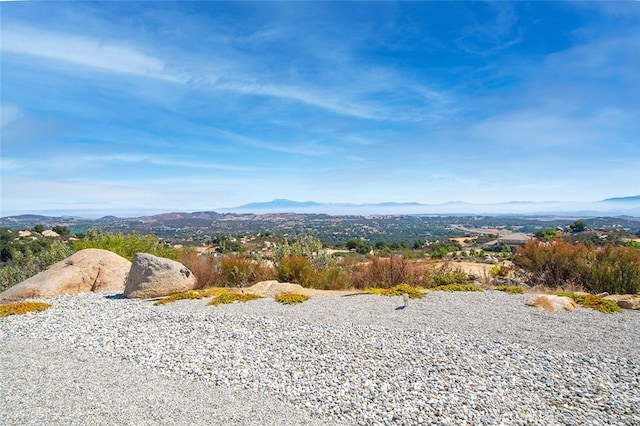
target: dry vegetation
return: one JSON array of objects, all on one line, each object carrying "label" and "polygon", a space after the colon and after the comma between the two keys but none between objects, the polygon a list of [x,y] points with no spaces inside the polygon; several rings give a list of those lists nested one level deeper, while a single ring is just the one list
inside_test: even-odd
[{"label": "dry vegetation", "polygon": [[401,296],[406,293],[411,299],[422,298],[424,297],[425,293],[423,290],[410,286],[406,284],[402,284],[389,288],[370,288],[363,291],[363,293],[368,294],[373,294],[387,296]]},{"label": "dry vegetation", "polygon": [[274,297],[275,301],[282,304],[288,305],[299,304],[306,301],[310,298],[306,295],[291,293],[284,293],[286,294],[281,294]]},{"label": "dry vegetation", "polygon": [[252,294],[244,294],[224,292],[213,298],[207,305],[217,306],[221,304],[230,304],[236,302],[245,302],[261,298],[262,297]]},{"label": "dry vegetation", "polygon": [[587,245],[583,243],[571,244],[559,239],[549,242],[533,241],[528,243],[518,251],[514,259],[514,264],[525,272],[527,280],[531,285],[538,285],[550,288],[555,288],[571,286],[582,289],[595,294],[606,292],[613,294],[635,294],[640,292],[640,250],[632,247],[613,246],[609,244],[601,248]]},{"label": "dry vegetation", "polygon": [[31,312],[39,312],[47,309],[52,306],[48,303],[36,302],[18,302],[14,303],[4,304],[0,305],[0,317],[5,317],[11,315],[16,315],[25,314]]},{"label": "dry vegetation", "polygon": [[580,306],[596,310],[605,313],[609,313],[622,312],[622,308],[621,308],[614,302],[610,300],[604,299],[595,295],[587,294],[578,294],[566,292],[560,292],[557,296],[565,296],[570,298],[574,300]]}]

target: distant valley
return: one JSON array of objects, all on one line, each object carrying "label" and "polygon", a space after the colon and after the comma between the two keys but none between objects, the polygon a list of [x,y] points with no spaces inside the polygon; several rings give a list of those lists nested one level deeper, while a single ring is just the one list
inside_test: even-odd
[{"label": "distant valley", "polygon": [[[328,245],[344,242],[351,238],[362,238],[371,242],[384,241],[400,241],[409,244],[418,239],[434,241],[461,235],[461,229],[502,229],[518,232],[533,233],[545,228],[565,227],[578,218],[582,218],[590,228],[624,230],[634,233],[640,232],[640,217],[625,216],[535,215],[394,215],[390,214],[368,215],[334,215],[313,213],[239,213],[204,211],[200,212],[176,212],[128,218],[110,216],[94,219],[66,216],[22,215],[9,216],[0,218],[0,226],[15,229],[30,229],[39,224],[49,229],[57,225],[66,226],[73,233],[84,232],[89,229],[99,229],[107,231],[128,233],[134,231],[143,234],[154,234],[168,241],[184,243],[199,243],[220,235],[244,235],[269,234],[293,238],[302,235],[311,235],[319,238]],[[266,210],[272,206],[264,205]],[[305,202],[305,207],[311,206]]]}]

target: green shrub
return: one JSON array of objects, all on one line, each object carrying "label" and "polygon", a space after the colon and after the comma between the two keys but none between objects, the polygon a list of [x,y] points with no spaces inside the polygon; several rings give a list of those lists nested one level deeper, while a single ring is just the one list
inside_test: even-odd
[{"label": "green shrub", "polygon": [[347,289],[349,286],[349,274],[339,266],[332,266],[321,272],[320,273],[320,278],[314,287],[323,290],[336,290]]},{"label": "green shrub", "polygon": [[154,235],[141,235],[135,232],[125,235],[121,232],[114,234],[97,230],[88,230],[84,239],[72,242],[73,249],[77,251],[82,249],[93,248],[108,250],[132,261],[136,253],[146,253],[161,257],[177,260],[179,256],[179,250],[173,248],[163,242]]},{"label": "green shrub", "polygon": [[276,268],[282,259],[293,257],[302,257],[307,259],[315,270],[323,270],[331,266],[335,265],[335,259],[323,249],[323,244],[319,239],[309,236],[304,236],[292,243],[286,240],[276,248],[273,255]]},{"label": "green shrub", "polygon": [[11,315],[17,315],[24,314],[30,312],[39,312],[47,309],[52,306],[48,303],[36,302],[15,302],[17,303],[4,304],[0,305],[0,317],[5,317]]},{"label": "green shrub", "polygon": [[453,291],[468,292],[480,292],[484,290],[474,285],[466,284],[450,284],[448,285],[444,285],[433,288],[431,290],[438,291],[455,292]]},{"label": "green shrub", "polygon": [[306,295],[291,293],[284,293],[286,294],[281,294],[274,297],[275,301],[282,304],[289,305],[302,303],[308,300],[310,298]]},{"label": "green shrub", "polygon": [[602,298],[595,295],[588,294],[584,295],[565,292],[560,292],[557,296],[564,296],[568,297],[572,299],[578,304],[584,307],[589,308],[596,310],[600,312],[607,313],[622,312],[623,310],[613,301]]},{"label": "green shrub", "polygon": [[505,292],[509,294],[523,294],[525,293],[525,289],[521,287],[517,286],[506,286],[502,285],[504,286],[497,286],[496,285],[495,290]]},{"label": "green shrub", "polygon": [[422,278],[423,283],[426,288],[432,288],[442,286],[457,284],[463,284],[467,283],[469,279],[469,275],[459,269],[452,267],[450,263],[447,262],[436,269],[430,268],[425,271]]},{"label": "green shrub", "polygon": [[296,283],[304,287],[313,287],[318,281],[318,277],[316,271],[310,261],[306,257],[300,256],[288,256],[280,259],[276,267],[277,279],[282,282]]},{"label": "green shrub", "polygon": [[213,298],[207,305],[217,306],[221,304],[230,304],[236,302],[245,302],[261,298],[262,297],[252,294],[238,294],[234,293],[224,292]]},{"label": "green shrub", "polygon": [[424,292],[417,288],[409,286],[408,284],[402,284],[389,288],[370,288],[363,291],[363,293],[368,294],[373,294],[387,296],[401,296],[405,293],[407,293],[411,299],[419,298],[423,298],[425,294]]},{"label": "green shrub", "polygon": [[5,251],[7,264],[0,269],[0,292],[33,276],[47,268],[47,267],[68,257],[73,254],[73,250],[66,244],[60,241],[48,241],[43,238],[26,242],[6,241],[2,248]]}]

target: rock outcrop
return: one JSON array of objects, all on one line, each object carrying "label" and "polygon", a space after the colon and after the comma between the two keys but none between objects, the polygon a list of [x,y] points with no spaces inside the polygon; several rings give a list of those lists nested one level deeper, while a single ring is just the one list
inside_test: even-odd
[{"label": "rock outcrop", "polygon": [[611,295],[604,297],[605,299],[615,301],[622,309],[640,310],[640,294],[627,294],[623,295]]},{"label": "rock outcrop", "polygon": [[565,296],[549,295],[541,295],[536,298],[532,300],[526,302],[527,305],[536,307],[540,310],[544,310],[550,312],[560,311],[563,310],[572,311],[579,306],[577,304],[573,299]]},{"label": "rock outcrop", "polygon": [[125,284],[126,276],[131,266],[131,262],[124,258],[110,251],[98,249],[85,249],[77,252],[66,259],[52,265],[38,274],[0,293],[0,302],[5,302],[21,300],[29,298],[47,298],[65,294],[79,293],[92,291],[97,292],[123,292]]},{"label": "rock outcrop", "polygon": [[145,253],[139,253],[135,255],[125,286],[124,296],[128,298],[139,298],[143,299],[167,296],[174,293],[190,290],[197,288],[197,279],[190,270],[179,262]]}]

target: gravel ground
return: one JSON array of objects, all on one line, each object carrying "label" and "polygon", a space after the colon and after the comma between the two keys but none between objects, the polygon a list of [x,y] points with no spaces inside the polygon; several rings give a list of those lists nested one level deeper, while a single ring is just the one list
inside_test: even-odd
[{"label": "gravel ground", "polygon": [[319,296],[297,306],[282,306],[269,299],[212,307],[197,299],[161,306],[145,301],[123,299],[117,295],[87,294],[51,298],[52,307],[46,312],[0,318],[0,423],[9,425],[46,424],[144,425],[159,424],[234,424],[243,425],[398,424],[621,425],[640,424],[640,311],[608,315],[586,309],[565,313],[545,313],[524,305],[524,296],[498,292],[468,293],[431,292],[423,300],[412,300],[406,309],[400,309],[401,299],[367,295],[345,297]]}]

